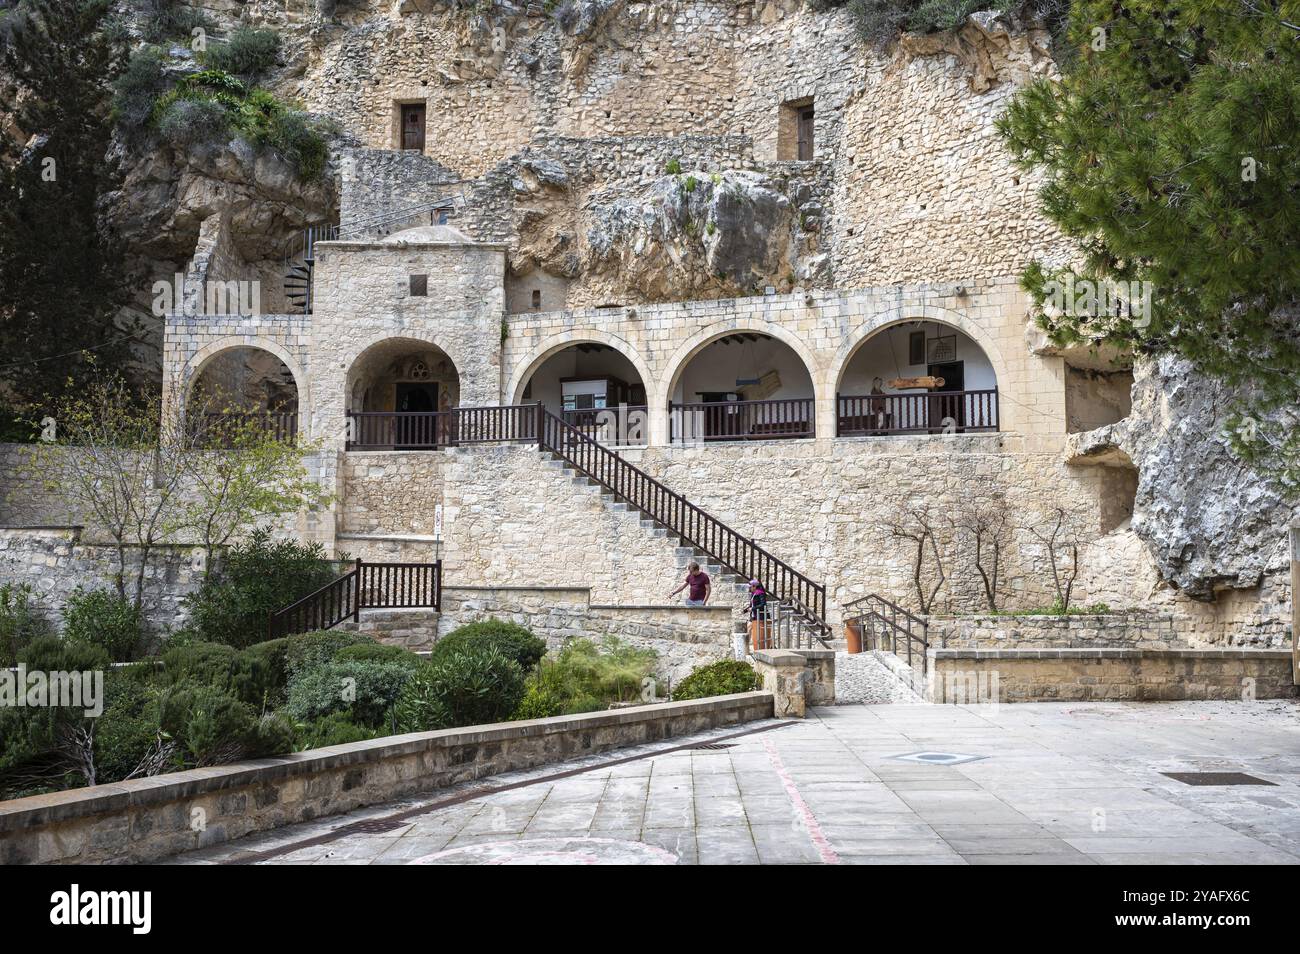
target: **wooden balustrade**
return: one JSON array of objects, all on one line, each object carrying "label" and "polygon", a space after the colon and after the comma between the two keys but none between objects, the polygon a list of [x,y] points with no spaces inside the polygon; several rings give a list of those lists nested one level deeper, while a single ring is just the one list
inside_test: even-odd
[{"label": "wooden balustrade", "polygon": [[698,403],[669,403],[671,442],[760,440],[809,438],[815,436],[815,406],[812,397],[772,400]]},{"label": "wooden balustrade", "polygon": [[996,388],[964,391],[895,393],[878,395],[840,396],[837,402],[838,436],[853,436],[926,433],[966,433],[998,430],[998,393]]}]

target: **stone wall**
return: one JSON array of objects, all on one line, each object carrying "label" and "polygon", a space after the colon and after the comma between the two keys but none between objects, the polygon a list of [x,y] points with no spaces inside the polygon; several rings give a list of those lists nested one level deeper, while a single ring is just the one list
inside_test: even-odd
[{"label": "stone wall", "polygon": [[[83,543],[80,527],[38,529],[0,529],[0,582],[31,586],[36,609],[57,628],[69,596],[76,589],[112,588],[118,555],[113,547]],[[183,625],[188,615],[183,599],[198,590],[204,575],[204,555],[191,547],[163,546],[153,551],[146,569],[143,606],[145,625],[154,635],[165,635]],[[140,549],[132,546],[127,553],[128,586],[134,587],[134,574],[139,569]]]},{"label": "stone wall", "polygon": [[928,701],[964,703],[1064,701],[1108,701],[1251,700],[1295,697],[1298,690],[1292,678],[1290,652],[1283,650],[1136,649],[1045,649],[1039,650],[931,649],[926,697]]},{"label": "stone wall", "polygon": [[1153,615],[1148,613],[1117,613],[1113,614],[1082,614],[1062,616],[989,616],[930,617],[928,637],[932,646],[944,649],[1132,648],[1137,649],[1186,648],[1174,617]]},{"label": "stone wall", "polygon": [[605,712],[403,735],[297,753],[283,757],[231,764],[0,802],[0,864],[61,863],[144,863],[283,826],[441,789],[463,782],[673,737],[772,717],[772,696],[756,692],[685,702],[640,706]]}]

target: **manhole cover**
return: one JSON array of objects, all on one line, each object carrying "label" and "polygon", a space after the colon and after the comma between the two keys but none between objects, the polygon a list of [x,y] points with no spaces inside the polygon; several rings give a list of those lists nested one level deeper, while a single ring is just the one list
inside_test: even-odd
[{"label": "manhole cover", "polygon": [[704,743],[690,747],[693,749],[698,750],[717,750],[728,749],[735,746],[731,743]]},{"label": "manhole cover", "polygon": [[1262,785],[1274,787],[1275,783],[1240,772],[1164,772],[1163,775],[1189,785],[1204,786]]},{"label": "manhole cover", "polygon": [[890,757],[896,760],[925,764],[944,765],[956,765],[983,759],[987,756],[944,752],[922,751]]}]

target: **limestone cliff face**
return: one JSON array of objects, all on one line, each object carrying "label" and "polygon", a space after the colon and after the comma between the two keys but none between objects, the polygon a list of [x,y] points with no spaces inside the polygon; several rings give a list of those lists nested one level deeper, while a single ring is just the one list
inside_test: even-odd
[{"label": "limestone cliff face", "polygon": [[1222,385],[1195,372],[1188,362],[1170,357],[1135,363],[1132,413],[1117,424],[1072,437],[1074,459],[1102,461],[1119,455],[1128,457],[1139,473],[1131,530],[1145,543],[1163,578],[1194,599],[1214,599],[1217,589],[1257,587],[1269,577],[1281,577],[1287,566],[1286,529],[1296,514],[1295,504],[1286,500],[1273,482],[1236,459],[1223,432],[1235,394]]}]

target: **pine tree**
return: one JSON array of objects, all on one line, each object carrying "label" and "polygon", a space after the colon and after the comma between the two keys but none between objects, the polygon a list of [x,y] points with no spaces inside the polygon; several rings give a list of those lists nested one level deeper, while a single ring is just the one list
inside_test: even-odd
[{"label": "pine tree", "polygon": [[[1041,201],[1048,216],[1081,247],[1076,270],[1031,266],[1022,281],[1041,309],[1038,321],[1059,344],[1108,340],[1151,355],[1172,353],[1191,360],[1199,370],[1238,388],[1243,399],[1229,436],[1242,455],[1300,490],[1300,145],[1300,4],[1293,0],[1181,0],[1177,4],[1139,0],[1074,0],[1066,36],[1073,49],[1059,81],[1042,80],[1020,91],[998,126],[1020,164],[1046,172]],[[1152,283],[1150,314],[1086,308],[1062,312],[1058,291],[1076,279]]]},{"label": "pine tree", "polygon": [[122,66],[124,47],[114,34],[107,0],[20,0],[0,17],[0,113],[7,114],[21,141],[0,143],[0,341],[0,376],[12,401],[42,405],[86,375],[88,353],[103,366],[122,362],[127,350],[126,333],[114,325],[114,315],[126,297],[121,250],[104,226],[100,202],[121,184],[110,160],[109,83]]}]

